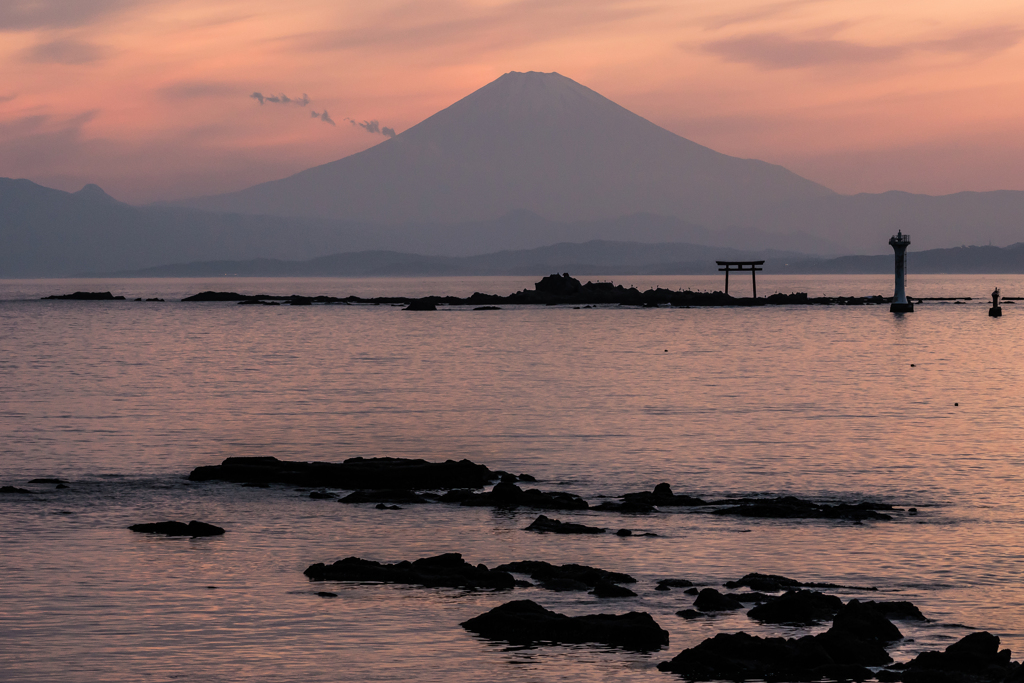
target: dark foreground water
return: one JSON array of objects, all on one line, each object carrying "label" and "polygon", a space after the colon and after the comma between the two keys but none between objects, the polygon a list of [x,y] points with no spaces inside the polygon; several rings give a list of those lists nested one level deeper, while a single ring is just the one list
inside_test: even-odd
[{"label": "dark foreground water", "polygon": [[[0,680],[11,681],[673,681],[654,665],[720,631],[799,635],[804,629],[761,626],[740,612],[693,622],[674,616],[692,597],[653,591],[656,578],[678,577],[712,585],[755,571],[879,588],[881,593],[838,592],[841,596],[913,600],[932,622],[899,624],[907,639],[891,651],[898,661],[950,643],[973,629],[988,629],[1024,657],[1024,493],[1022,489],[1024,304],[1007,304],[999,321],[988,318],[983,300],[996,284],[1008,295],[1024,294],[1021,276],[927,277],[911,280],[915,296],[975,296],[972,304],[924,303],[913,314],[894,316],[883,307],[772,307],[745,309],[526,308],[487,312],[460,310],[414,313],[378,306],[259,307],[170,301],[203,289],[331,295],[505,293],[530,285],[532,278],[468,278],[448,280],[0,281],[0,484],[31,488],[32,496],[0,495]],[[777,494],[845,501],[868,499],[920,508],[920,516],[877,524],[729,519],[687,510],[632,517],[608,513],[556,513],[559,519],[658,533],[658,537],[546,536],[521,531],[537,514],[430,504],[392,511],[314,500],[288,486],[265,490],[184,480],[191,469],[235,454],[336,461],[355,456],[468,458],[494,468],[535,474],[540,488],[574,491],[593,502],[670,481],[676,492],[702,496]],[[635,575],[639,597],[615,600],[530,588],[505,594],[383,585],[310,584],[301,573],[308,564],[354,555],[384,561],[411,559],[451,551],[487,565],[525,559],[583,563]],[[511,648],[472,637],[458,623],[516,597],[568,614],[648,610],[671,635],[670,647],[643,655],[594,646]],[[759,293],[888,294],[888,277],[759,280]],[[227,528],[223,537],[191,540],[132,534],[126,525],[168,519],[201,519]],[[35,297],[79,289],[110,289],[128,296],[164,296],[166,303],[38,301]],[[717,278],[633,278],[638,286],[720,288]],[[42,475],[67,479],[69,490],[25,483]],[[315,596],[323,588],[340,594],[335,600]]]}]

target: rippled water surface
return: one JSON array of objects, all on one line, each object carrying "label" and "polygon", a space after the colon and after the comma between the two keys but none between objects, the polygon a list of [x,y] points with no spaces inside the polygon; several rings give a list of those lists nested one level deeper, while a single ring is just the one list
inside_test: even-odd
[{"label": "rippled water surface", "polygon": [[[973,629],[990,629],[1020,658],[1024,653],[1024,540],[1022,352],[1024,304],[1005,304],[1002,319],[989,319],[984,301],[996,284],[1010,297],[1024,293],[1022,276],[920,276],[907,287],[916,296],[972,296],[968,304],[925,302],[912,315],[891,315],[885,307],[771,307],[738,309],[518,308],[486,312],[454,309],[413,313],[389,306],[261,307],[175,301],[203,289],[330,295],[506,293],[531,286],[534,278],[462,278],[423,280],[150,280],[0,281],[0,484],[33,489],[33,495],[0,495],[0,679],[15,681],[393,681],[673,681],[654,666],[721,630],[797,636],[806,630],[758,625],[741,612],[692,622],[675,617],[693,598],[653,590],[656,578],[677,577],[712,585],[756,571],[881,589],[871,597],[913,600],[932,622],[898,624],[908,638],[891,652],[901,662],[922,650],[943,647]],[[830,501],[874,500],[921,509],[919,516],[866,524],[725,518],[687,510],[638,516],[591,512],[557,513],[564,520],[657,533],[657,537],[545,536],[522,531],[537,514],[435,504],[390,511],[312,499],[291,487],[254,488],[185,481],[190,469],[238,454],[336,462],[354,456],[460,458],[537,476],[539,488],[577,492],[592,502],[670,481],[676,492],[700,496],[787,494]],[[638,598],[612,600],[528,588],[509,594],[377,585],[328,585],[340,597],[323,600],[301,573],[308,564],[354,555],[386,562],[444,553],[491,565],[523,558],[588,564],[636,576]],[[671,635],[670,647],[649,655],[592,646],[513,648],[472,637],[458,623],[517,596],[567,614],[648,610]],[[891,279],[877,276],[803,277],[758,280],[759,293],[889,294]],[[126,525],[168,519],[201,519],[227,528],[223,537],[191,540],[132,534]],[[39,296],[80,289],[168,299],[165,303],[38,301]],[[614,278],[641,287],[721,288],[717,277]],[[42,476],[65,478],[70,489],[26,483]]]}]

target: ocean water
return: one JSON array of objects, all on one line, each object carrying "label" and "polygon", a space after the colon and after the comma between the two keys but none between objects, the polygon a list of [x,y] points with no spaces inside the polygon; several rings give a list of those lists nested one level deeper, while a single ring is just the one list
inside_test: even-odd
[{"label": "ocean water", "polygon": [[[925,302],[913,314],[893,315],[883,306],[668,309],[525,307],[486,312],[455,309],[413,314],[391,306],[258,307],[176,301],[202,289],[332,295],[505,293],[531,286],[535,278],[215,280],[0,281],[0,484],[33,489],[33,495],[0,495],[0,681],[577,681],[671,681],[654,666],[719,631],[794,636],[816,630],[759,625],[740,612],[689,622],[674,615],[693,601],[679,591],[655,592],[655,580],[674,576],[713,586],[753,571],[880,589],[876,592],[836,591],[839,596],[913,600],[931,621],[898,624],[907,638],[890,651],[898,661],[947,645],[972,630],[989,630],[1024,658],[1024,493],[1023,304],[1006,303],[1002,319],[987,317],[987,295],[998,285],[1008,297],[1024,294],[1022,276],[918,276],[907,287],[914,296],[971,296],[969,303]],[[768,494],[853,502],[867,499],[920,509],[920,515],[875,523],[738,519],[685,510],[638,516],[591,512],[551,514],[561,520],[658,534],[654,537],[536,535],[522,530],[537,514],[435,504],[390,511],[309,499],[307,491],[186,481],[189,470],[239,454],[334,462],[358,455],[469,459],[499,469],[534,474],[541,489],[573,491],[593,502],[669,482],[676,492],[705,497]],[[391,562],[446,552],[489,565],[527,559],[588,564],[635,575],[637,598],[609,600],[532,588],[503,593],[382,585],[310,584],[301,573],[309,564],[352,556]],[[458,623],[509,600],[524,597],[566,614],[647,610],[672,637],[661,652],[637,653],[590,645],[516,648],[471,636]],[[759,278],[758,293],[889,294],[892,280],[878,276]],[[222,537],[191,540],[133,534],[129,523],[200,519],[228,529]],[[80,289],[168,299],[164,303],[39,301],[38,297]],[[717,277],[608,278],[634,285],[720,289]],[[61,477],[71,488],[26,484],[33,477]]]}]

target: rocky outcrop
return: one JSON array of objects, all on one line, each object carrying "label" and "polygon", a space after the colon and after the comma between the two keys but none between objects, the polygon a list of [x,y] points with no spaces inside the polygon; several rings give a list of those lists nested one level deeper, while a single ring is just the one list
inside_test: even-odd
[{"label": "rocky outcrop", "polygon": [[811,625],[832,619],[843,606],[842,600],[838,597],[804,589],[790,591],[755,607],[748,612],[749,618],[766,623]]},{"label": "rocky outcrop", "polygon": [[586,590],[594,588],[603,583],[617,584],[626,583],[636,583],[636,579],[627,574],[612,572],[590,566],[574,564],[555,565],[542,561],[519,561],[500,565],[495,569],[515,573],[526,574],[540,583],[542,587],[551,590]]},{"label": "rocky outcrop", "polygon": [[77,291],[71,294],[44,296],[41,300],[126,300],[126,296],[113,296],[110,291],[104,292],[89,292]]},{"label": "rocky outcrop", "polygon": [[283,461],[273,457],[234,457],[225,459],[220,465],[197,467],[189,474],[189,481],[222,481],[252,484],[278,483],[311,488],[368,489],[379,490],[412,489],[418,490],[463,488],[481,488],[500,477],[502,473],[464,459],[460,461],[430,462],[424,460],[385,457],[375,458],[350,458],[340,463]]},{"label": "rocky outcrop", "polygon": [[642,612],[632,612],[620,615],[600,614],[571,617],[548,610],[529,599],[506,603],[460,624],[467,630],[490,640],[499,640],[514,644],[529,645],[544,643],[585,643],[590,642],[643,651],[656,650],[669,643],[669,633],[661,628],[649,614]]},{"label": "rocky outcrop", "polygon": [[307,568],[304,573],[312,581],[368,581],[438,587],[481,589],[512,589],[516,584],[511,574],[499,568],[492,570],[481,564],[475,566],[465,561],[459,553],[449,553],[410,562],[406,561],[393,564],[386,564],[354,557],[349,557],[331,564],[317,563]]},{"label": "rocky outcrop", "polygon": [[748,573],[738,580],[725,582],[725,587],[732,589],[743,587],[762,592],[779,592],[796,588],[809,588],[848,589],[864,591],[875,591],[877,588],[869,587],[843,586],[838,584],[821,582],[802,582],[785,576],[756,573]]},{"label": "rocky outcrop", "polygon": [[695,585],[690,581],[685,579],[671,578],[658,580],[655,590],[662,591],[668,591],[673,588],[690,588]]},{"label": "rocky outcrop", "polygon": [[568,534],[602,534],[606,532],[605,528],[593,527],[581,524],[565,522],[555,519],[551,519],[544,515],[539,515],[525,530],[545,533]]},{"label": "rocky outcrop", "polygon": [[1000,638],[987,632],[975,632],[950,645],[943,652],[931,651],[922,653],[906,664],[898,667],[898,671],[880,672],[879,681],[903,681],[907,683],[1006,683],[1018,683],[1024,680],[1024,667],[1011,661],[1012,653],[1008,649],[999,650]]},{"label": "rocky outcrop", "polygon": [[176,521],[136,524],[128,527],[132,532],[143,533],[162,534],[172,536],[208,537],[225,534],[225,529],[211,524],[193,520],[186,524]]},{"label": "rocky outcrop", "polygon": [[637,597],[636,593],[629,589],[609,582],[600,582],[594,588],[590,594],[600,598],[616,598]]},{"label": "rocky outcrop", "polygon": [[514,509],[520,507],[547,510],[584,510],[589,508],[588,502],[574,494],[563,492],[546,492],[535,489],[524,490],[512,483],[502,482],[495,485],[491,491],[480,493],[461,491],[451,491],[438,499],[442,502],[458,503],[464,506],[491,507],[506,509]]},{"label": "rocky outcrop", "polygon": [[30,490],[12,486],[2,486],[0,489],[0,494],[29,494],[34,493]]}]

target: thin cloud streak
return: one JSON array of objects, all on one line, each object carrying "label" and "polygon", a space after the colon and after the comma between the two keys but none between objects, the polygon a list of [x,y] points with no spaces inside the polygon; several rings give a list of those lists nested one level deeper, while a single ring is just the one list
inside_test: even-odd
[{"label": "thin cloud streak", "polygon": [[43,64],[78,65],[99,61],[104,57],[105,50],[97,46],[72,39],[59,39],[52,41],[35,45],[22,52],[22,61]]},{"label": "thin cloud streak", "polygon": [[901,44],[872,46],[838,39],[797,39],[780,33],[759,33],[709,42],[702,45],[704,50],[730,62],[747,63],[763,69],[787,69],[826,66],[839,64],[852,65],[893,62],[916,52],[986,56],[1007,50],[1017,45],[1024,37],[1024,29],[1016,26],[994,26],[965,32],[944,39],[908,42]]},{"label": "thin cloud streak", "polygon": [[144,0],[3,0],[0,4],[0,31],[24,31],[45,28],[75,28],[89,25],[107,17],[137,6],[144,4]]}]

